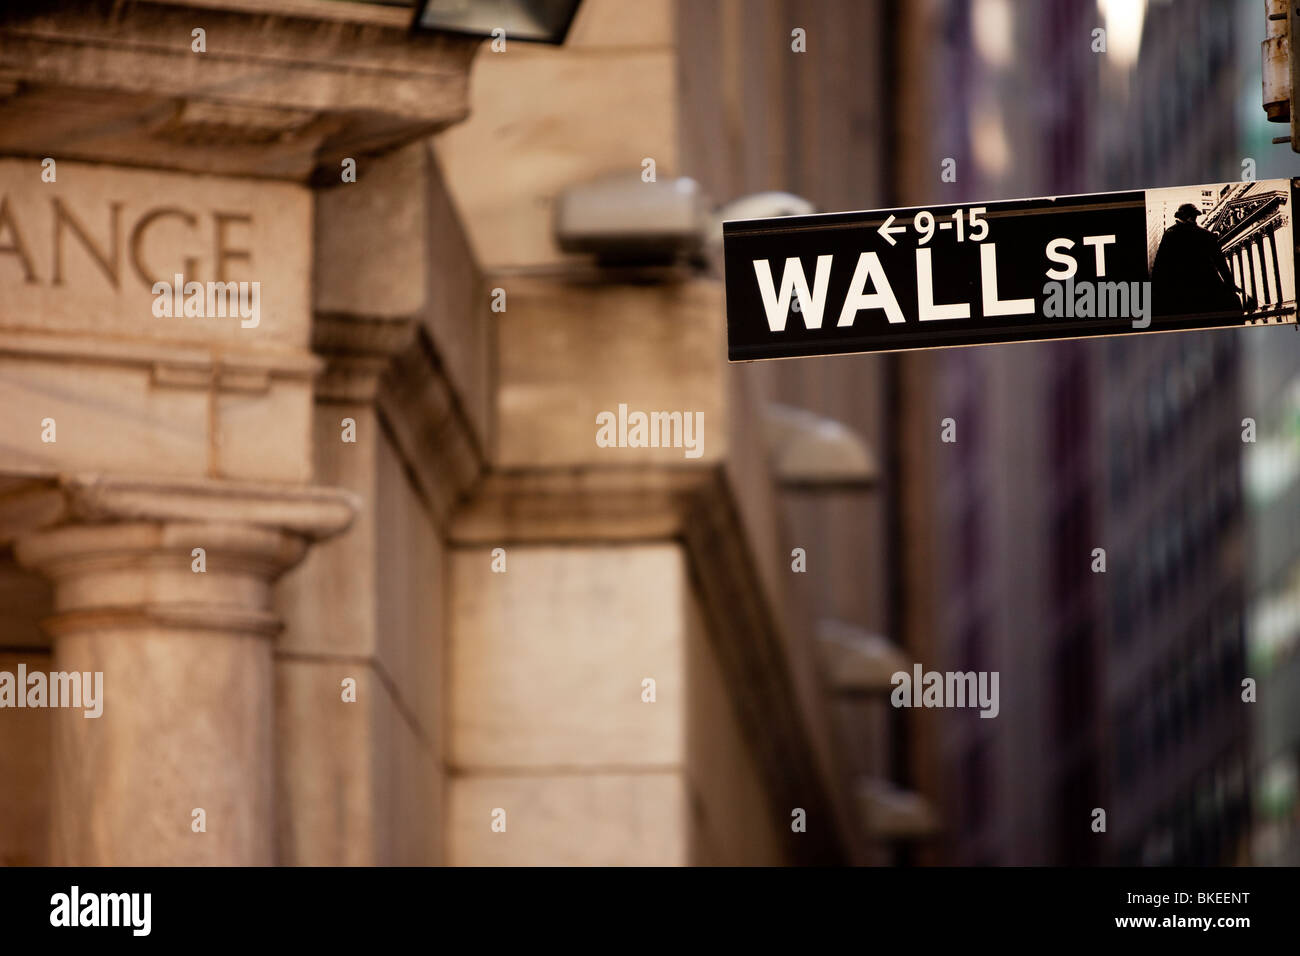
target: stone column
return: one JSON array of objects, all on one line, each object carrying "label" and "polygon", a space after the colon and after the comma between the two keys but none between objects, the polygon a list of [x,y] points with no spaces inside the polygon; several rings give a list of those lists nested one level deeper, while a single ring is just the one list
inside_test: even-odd
[{"label": "stone column", "polygon": [[1257,304],[1263,305],[1267,298],[1267,292],[1262,283],[1262,269],[1258,236],[1251,241],[1249,248],[1250,252],[1251,273]]},{"label": "stone column", "polygon": [[53,710],[51,860],[54,865],[257,865],[273,863],[272,776],[272,640],[281,625],[272,608],[272,583],[302,558],[312,541],[340,530],[349,523],[355,506],[345,493],[324,489],[187,480],[98,479],[42,484],[25,495],[32,508],[10,500],[4,513],[41,515],[36,527],[16,530],[14,551],[21,563],[49,577],[54,586],[54,614],[43,624],[53,639],[52,671],[102,674],[94,718],[82,707]]},{"label": "stone column", "polygon": [[1242,245],[1243,269],[1243,274],[1245,278],[1245,290],[1258,301],[1258,292],[1252,252],[1252,243],[1248,240]]},{"label": "stone column", "polygon": [[1275,300],[1272,283],[1271,269],[1268,256],[1268,237],[1267,232],[1260,232],[1258,240],[1258,255],[1260,267],[1261,285],[1263,294],[1260,301],[1261,307],[1265,307]]},{"label": "stone column", "polygon": [[1256,254],[1260,275],[1261,295],[1261,304],[1265,305],[1274,300],[1270,287],[1271,279],[1266,257],[1265,242],[1265,235],[1261,232],[1256,241]]},{"label": "stone column", "polygon": [[1278,245],[1276,235],[1276,226],[1269,231],[1270,256],[1275,286],[1277,290],[1277,301],[1279,305],[1287,299],[1282,286],[1278,256]]},{"label": "stone column", "polygon": [[1253,279],[1253,273],[1248,244],[1244,243],[1240,246],[1242,286],[1241,287],[1246,294],[1254,296]]}]

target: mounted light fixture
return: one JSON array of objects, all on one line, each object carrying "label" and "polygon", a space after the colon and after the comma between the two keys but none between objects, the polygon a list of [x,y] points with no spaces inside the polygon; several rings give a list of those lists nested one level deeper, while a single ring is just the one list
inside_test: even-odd
[{"label": "mounted light fixture", "polygon": [[502,30],[506,39],[546,43],[558,45],[564,42],[581,0],[421,0],[412,28],[418,31],[444,31],[490,38],[496,30]]},{"label": "mounted light fixture", "polygon": [[700,186],[687,177],[666,178],[646,183],[637,170],[610,174],[567,188],[557,196],[554,208],[553,232],[557,246],[564,252],[593,254],[602,264],[637,265],[663,264],[690,259],[700,253],[709,215]]}]

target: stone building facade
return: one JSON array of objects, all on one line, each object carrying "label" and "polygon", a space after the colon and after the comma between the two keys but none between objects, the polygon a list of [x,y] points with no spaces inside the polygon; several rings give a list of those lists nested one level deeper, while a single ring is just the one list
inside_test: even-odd
[{"label": "stone building facade", "polygon": [[1288,197],[1282,190],[1264,190],[1258,184],[1246,183],[1225,191],[1218,205],[1209,215],[1209,228],[1218,236],[1239,288],[1248,294],[1259,310],[1276,311],[1288,304],[1283,291],[1286,287],[1286,255],[1279,256],[1277,231],[1289,224]]},{"label": "stone building facade", "polygon": [[[794,593],[761,379],[726,366],[720,282],[698,272],[621,281],[556,248],[550,219],[559,190],[612,168],[679,168],[693,127],[679,111],[679,8],[667,0],[629,5],[587,0],[562,49],[513,45],[496,57],[471,38],[411,34],[409,8],[328,0],[124,0],[114,3],[11,4],[0,24],[0,671],[103,673],[103,715],[50,707],[0,709],[0,862],[15,864],[755,864],[863,861],[866,827],[840,750],[828,686],[862,689],[865,645],[855,636],[827,666],[814,612]],[[620,407],[702,413],[702,455],[687,459],[679,448],[601,448],[593,439],[597,415]],[[235,284],[253,308],[208,315],[213,295],[189,296],[189,282]]]}]

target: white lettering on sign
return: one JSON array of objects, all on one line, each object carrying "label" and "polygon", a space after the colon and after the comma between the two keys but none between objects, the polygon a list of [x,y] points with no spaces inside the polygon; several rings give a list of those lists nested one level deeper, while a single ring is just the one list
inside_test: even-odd
[{"label": "white lettering on sign", "polygon": [[[877,254],[872,252],[865,252],[860,255],[837,325],[842,327],[852,325],[858,311],[865,309],[880,308],[884,310],[890,323],[899,323],[905,320]],[[876,291],[869,295],[864,293],[866,282],[871,281]]]},{"label": "white lettering on sign", "polygon": [[1062,265],[1063,269],[1049,269],[1045,272],[1047,277],[1054,280],[1061,280],[1073,277],[1077,271],[1077,261],[1072,255],[1064,254],[1062,250],[1067,250],[1073,248],[1074,242],[1067,238],[1056,238],[1048,242],[1046,249],[1046,255],[1049,260]]},{"label": "white lettering on sign", "polygon": [[1105,246],[1116,241],[1116,235],[1107,235],[1103,236],[1085,236],[1082,241],[1084,245],[1091,245],[1095,247],[1096,261],[1096,277],[1101,278],[1105,277]]},{"label": "white lettering on sign", "polygon": [[[912,227],[918,236],[915,254],[915,271],[917,286],[917,319],[921,322],[968,319],[972,315],[969,302],[937,302],[930,242],[939,231],[953,230],[956,241],[980,243],[981,300],[984,317],[1034,314],[1036,306],[1034,298],[1000,299],[998,290],[997,243],[983,243],[990,231],[985,207],[975,207],[957,210],[940,222],[930,210],[921,210],[913,216]],[[792,305],[803,317],[806,329],[821,329],[834,256],[825,253],[817,257],[811,290],[800,258],[788,256],[783,263],[779,290],[774,280],[770,259],[752,260],[770,332],[784,332]],[[892,325],[906,321],[879,256],[870,251],[860,253],[836,326],[850,328],[861,310],[880,309]],[[1054,280],[1070,279],[1078,273],[1078,260],[1068,251],[1076,246],[1073,239],[1063,237],[1050,240],[1046,246],[1046,258],[1057,265],[1046,270],[1045,277]],[[1080,243],[1093,248],[1096,278],[1106,276],[1106,247],[1116,242],[1115,234],[1083,236]],[[891,246],[898,245],[894,235],[908,231],[906,226],[897,224],[892,213],[875,230]]]},{"label": "white lettering on sign", "polygon": [[996,316],[1022,314],[1033,314],[1036,302],[1031,298],[1004,300],[998,298],[997,283],[996,244],[991,242],[981,247],[981,283],[983,299],[983,312],[985,316]]},{"label": "white lettering on sign", "polygon": [[970,318],[970,306],[966,303],[956,303],[937,305],[934,301],[934,287],[932,263],[932,250],[928,248],[916,249],[916,267],[918,302],[918,319],[922,321]]},{"label": "white lettering on sign", "polygon": [[770,329],[774,332],[784,331],[792,290],[798,298],[798,309],[803,316],[807,329],[821,328],[827,286],[829,279],[832,255],[818,256],[815,269],[813,290],[811,294],[800,260],[796,257],[786,258],[779,293],[775,289],[770,266],[767,260],[754,260],[754,267]]},{"label": "white lettering on sign", "polygon": [[[785,259],[779,294],[773,281],[770,260],[753,260],[769,328],[773,332],[784,331],[793,293],[798,299],[799,310],[808,329],[820,329],[834,256],[818,256],[811,293],[800,259],[793,257]],[[879,256],[873,252],[862,252],[859,257],[836,324],[840,327],[852,326],[860,310],[881,309],[890,323],[902,323],[906,321]],[[931,249],[919,248],[914,252],[918,300],[918,320],[925,321],[968,319],[972,313],[968,302],[936,303]],[[990,242],[980,248],[980,267],[983,313],[986,317],[1034,313],[1035,306],[1033,298],[999,299],[996,244]],[[1102,253],[1098,244],[1099,262]],[[1113,241],[1114,237],[1099,237]]]}]

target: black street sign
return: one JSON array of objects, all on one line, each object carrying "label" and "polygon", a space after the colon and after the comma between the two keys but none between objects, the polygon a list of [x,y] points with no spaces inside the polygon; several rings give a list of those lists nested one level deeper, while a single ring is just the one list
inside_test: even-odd
[{"label": "black street sign", "polygon": [[1291,220],[1300,179],[1254,181],[1045,198],[725,222],[724,247],[729,359],[739,361],[1296,322],[1296,256]]}]

